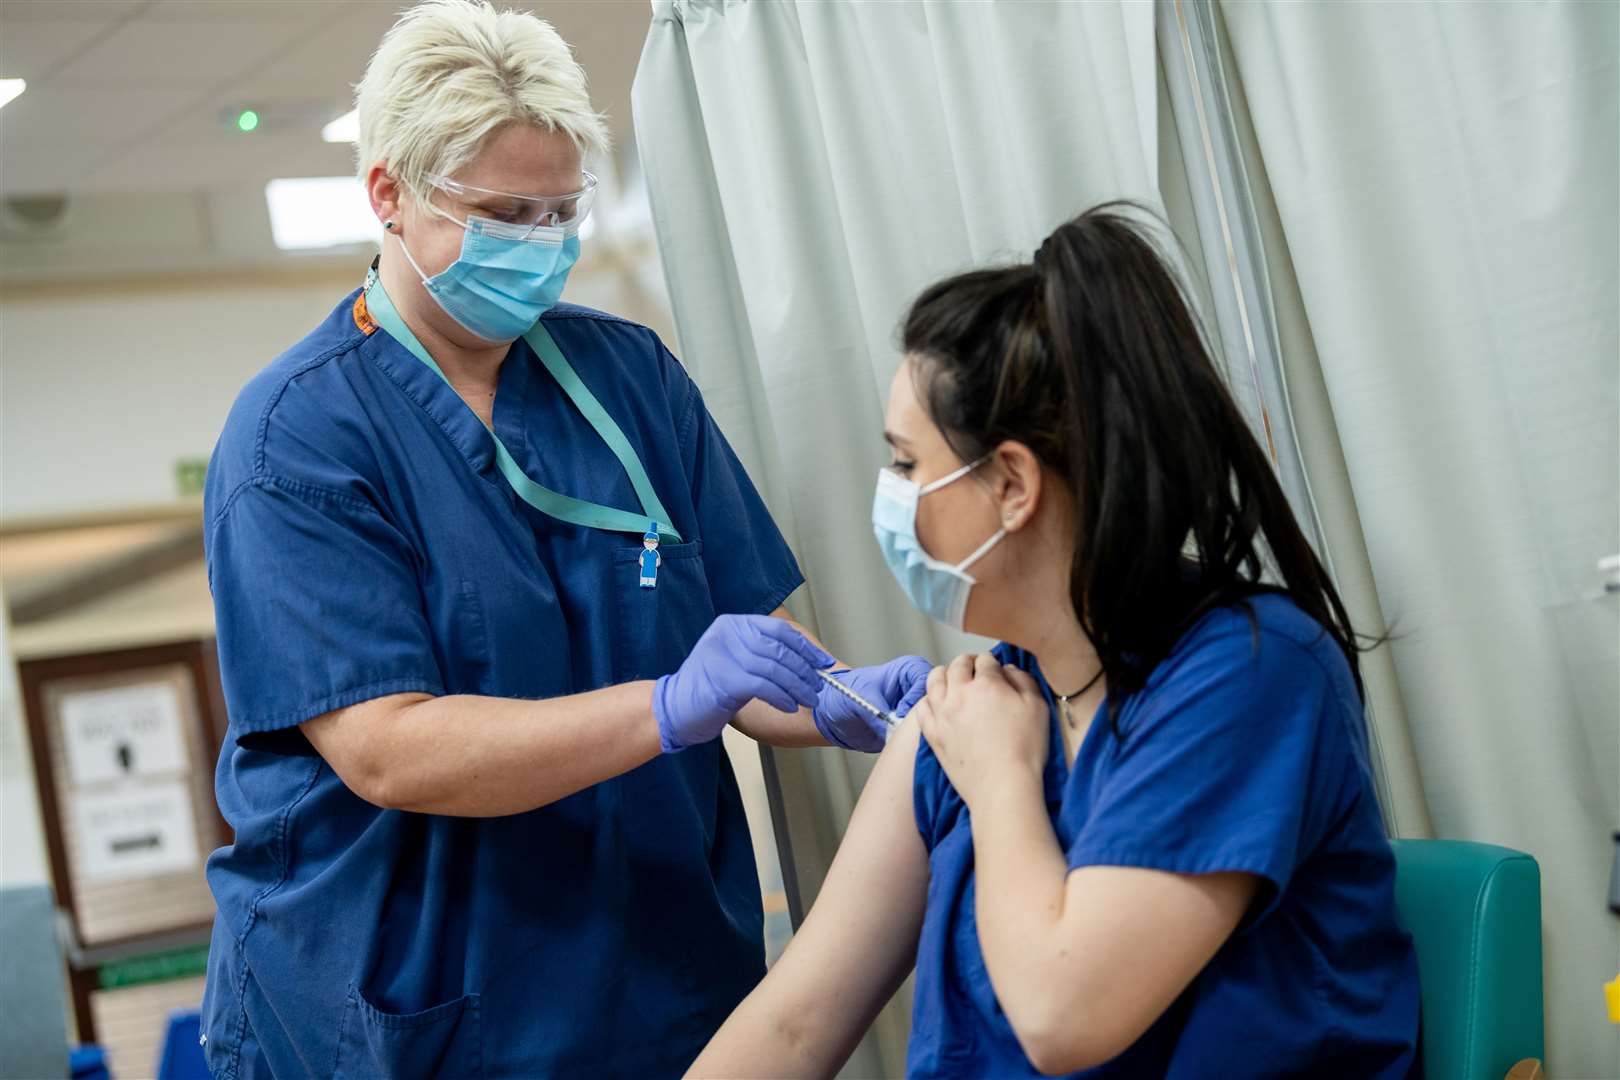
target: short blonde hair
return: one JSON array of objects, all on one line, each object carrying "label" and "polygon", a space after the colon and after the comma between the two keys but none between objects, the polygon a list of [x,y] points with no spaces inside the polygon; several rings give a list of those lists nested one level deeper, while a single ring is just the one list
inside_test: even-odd
[{"label": "short blonde hair", "polygon": [[475,157],[488,133],[506,122],[521,121],[570,137],[583,155],[606,153],[609,143],[605,121],[590,105],[584,73],[568,46],[550,24],[527,12],[498,11],[486,0],[426,0],[403,13],[384,36],[355,91],[358,114],[357,171],[363,181],[373,164],[381,163],[420,200],[426,201],[426,173],[453,174]]}]

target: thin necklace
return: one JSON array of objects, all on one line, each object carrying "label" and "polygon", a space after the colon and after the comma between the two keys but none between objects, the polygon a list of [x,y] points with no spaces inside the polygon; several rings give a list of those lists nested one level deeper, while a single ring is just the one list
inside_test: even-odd
[{"label": "thin necklace", "polygon": [[1068,694],[1060,694],[1053,690],[1054,698],[1059,702],[1061,714],[1066,724],[1073,729],[1078,729],[1078,723],[1075,719],[1070,706],[1070,701],[1086,692],[1094,686],[1103,675],[1103,670],[1101,668],[1080,688]]}]

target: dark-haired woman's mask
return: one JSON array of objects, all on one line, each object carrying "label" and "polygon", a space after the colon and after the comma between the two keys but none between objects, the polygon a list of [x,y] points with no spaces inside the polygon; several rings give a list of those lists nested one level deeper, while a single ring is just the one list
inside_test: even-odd
[{"label": "dark-haired woman's mask", "polygon": [[930,557],[915,533],[919,499],[964,477],[988,458],[981,458],[925,486],[904,478],[888,468],[880,469],[873,507],[873,528],[887,565],[914,606],[923,613],[958,630],[962,629],[969,595],[977,580],[966,572],[1006,535],[1006,529],[999,529],[961,563],[952,565]]}]

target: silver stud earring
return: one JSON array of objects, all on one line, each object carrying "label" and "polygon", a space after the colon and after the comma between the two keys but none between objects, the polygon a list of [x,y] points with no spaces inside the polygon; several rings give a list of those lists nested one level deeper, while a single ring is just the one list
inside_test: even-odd
[{"label": "silver stud earring", "polygon": [[392,220],[384,221],[384,229],[391,231],[396,227],[396,223]]}]

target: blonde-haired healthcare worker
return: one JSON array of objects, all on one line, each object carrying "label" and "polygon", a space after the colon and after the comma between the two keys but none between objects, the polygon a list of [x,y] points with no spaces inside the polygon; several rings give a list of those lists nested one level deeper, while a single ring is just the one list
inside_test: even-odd
[{"label": "blonde-haired healthcare worker", "polygon": [[[364,285],[244,388],[227,421],[207,476],[207,549],[230,730],[216,776],[217,800],[236,837],[207,864],[218,907],[203,1018],[205,1055],[215,1076],[655,1076],[678,1074],[764,972],[759,889],[737,785],[716,738],[728,723],[775,744],[879,749],[883,736],[814,673],[834,661],[787,620],[779,605],[803,580],[793,558],[691,382],[651,331],[610,315],[557,303],[594,190],[582,156],[605,143],[579,68],[547,23],[466,0],[439,0],[410,9],[384,38],[358,89],[360,170],[386,238]],[[923,694],[927,662],[908,658],[839,676],[894,709]]]}]

